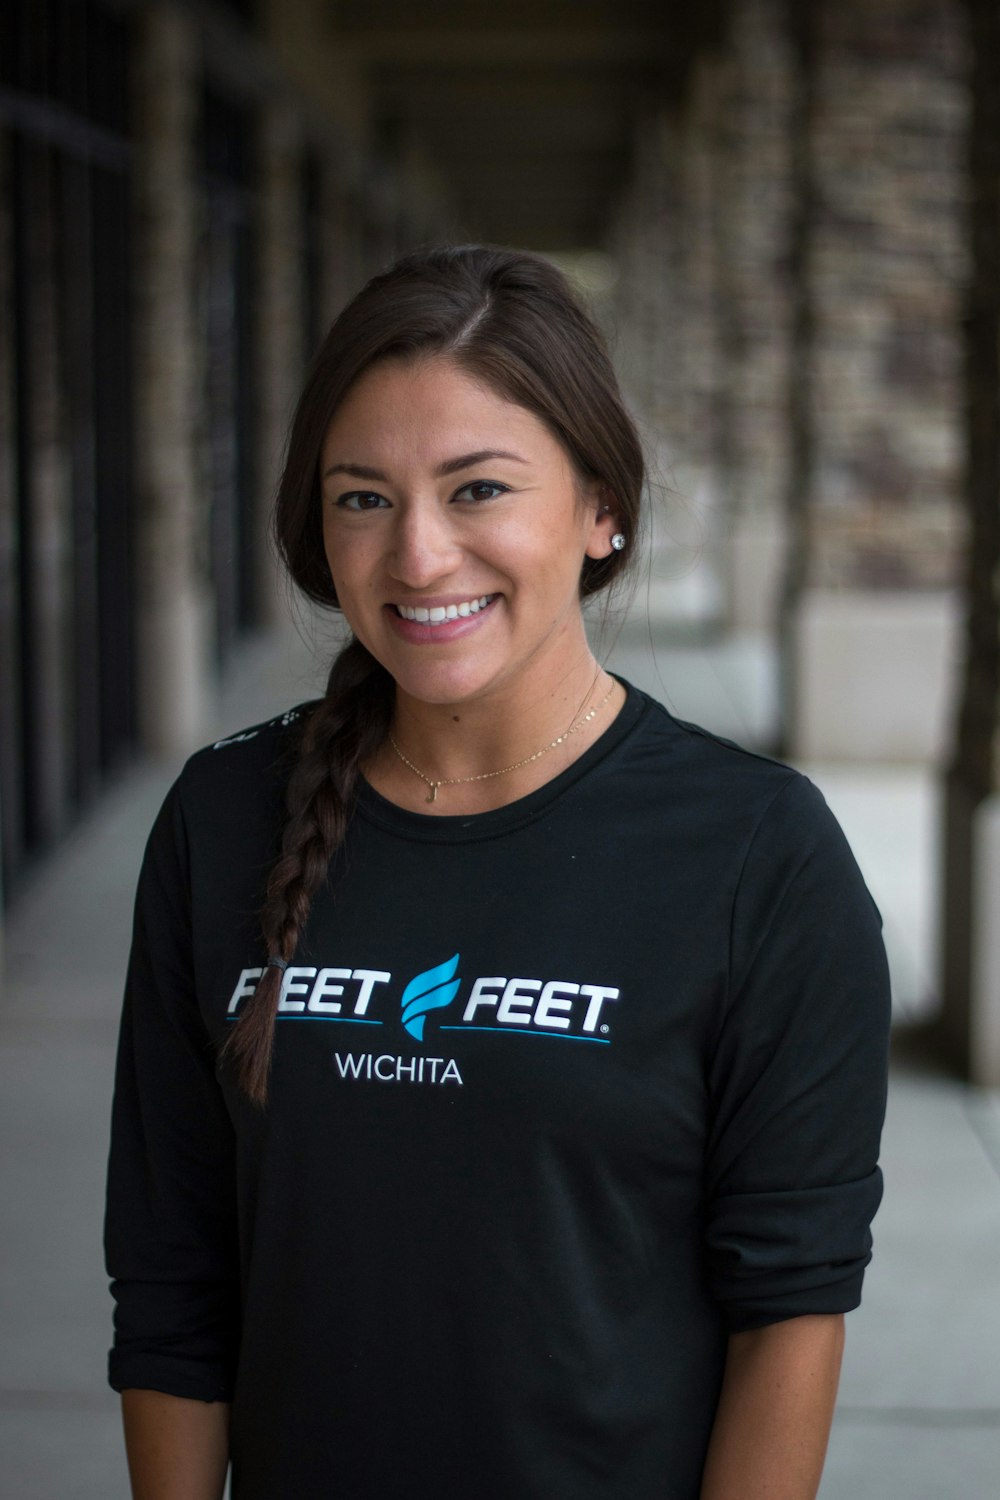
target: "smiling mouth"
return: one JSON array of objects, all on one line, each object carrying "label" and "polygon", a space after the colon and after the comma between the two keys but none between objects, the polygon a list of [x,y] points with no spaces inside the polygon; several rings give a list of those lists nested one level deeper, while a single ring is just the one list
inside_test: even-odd
[{"label": "smiling mouth", "polygon": [[433,626],[476,614],[487,607],[498,596],[494,594],[480,596],[445,606],[430,607],[395,605],[395,610],[400,617],[406,620]]}]

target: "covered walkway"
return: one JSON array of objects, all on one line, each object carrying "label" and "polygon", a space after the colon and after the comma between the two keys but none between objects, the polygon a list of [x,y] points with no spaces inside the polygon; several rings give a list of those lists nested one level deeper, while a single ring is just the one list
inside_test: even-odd
[{"label": "covered walkway", "polygon": [[[8,926],[8,978],[0,1022],[0,1317],[0,1498],[13,1500],[127,1500],[116,1398],[102,1385],[110,1312],[100,1248],[102,1186],[116,1021],[127,944],[131,894],[147,830],[177,764],[137,769],[123,781],[25,894]],[[876,1250],[862,1308],[850,1316],[847,1361],[821,1500],[994,1500],[1000,1465],[1000,1286],[996,1272],[1000,1227],[1000,1094],[953,1082],[927,1063],[905,1026],[899,1031],[883,1160],[889,1191],[875,1224]],[[820,780],[857,843],[869,882],[881,900],[890,937],[897,1005],[919,1005],[924,934],[918,929],[927,895],[926,790],[915,777],[897,784],[893,801],[872,793],[885,779],[885,768],[858,767]],[[316,691],[310,652],[297,636],[253,642],[241,655],[212,732],[232,732]],[[628,643],[614,651],[610,665],[635,679],[657,673],[681,713],[688,713],[709,681],[726,681],[709,650],[696,658]],[[719,690],[713,712],[733,712],[732,697]]]},{"label": "covered walkway", "polygon": [[996,1500],[1000,1478],[1000,680],[1000,235],[1000,12],[994,0],[502,0],[449,0],[419,8],[399,0],[10,0],[0,15],[0,309],[15,335],[0,342],[0,1276],[0,1500],[126,1500],[116,1402],[102,1383],[110,1311],[99,1246],[112,1058],[134,880],[153,813],[186,751],[317,691],[310,648],[289,629],[263,537],[290,407],[308,357],[346,295],[405,248],[437,238],[494,239],[547,252],[575,277],[605,323],[652,456],[657,520],[636,612],[606,639],[609,664],[684,716],[750,746],[781,751],[815,776],[845,827],[885,918],[898,1036],[884,1158],[888,1186],[863,1308],[855,1315],[822,1500]]}]

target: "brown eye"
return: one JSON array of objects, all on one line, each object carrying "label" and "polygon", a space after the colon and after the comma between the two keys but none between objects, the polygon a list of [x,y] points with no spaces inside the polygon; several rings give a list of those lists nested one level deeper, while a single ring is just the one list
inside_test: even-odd
[{"label": "brown eye", "polygon": [[506,492],[506,487],[497,483],[489,481],[473,481],[455,493],[454,499],[459,500],[465,499],[477,504],[494,499],[498,495]]},{"label": "brown eye", "polygon": [[381,496],[374,492],[350,492],[339,497],[336,503],[338,507],[355,512],[361,512],[374,510],[387,506],[388,502]]}]

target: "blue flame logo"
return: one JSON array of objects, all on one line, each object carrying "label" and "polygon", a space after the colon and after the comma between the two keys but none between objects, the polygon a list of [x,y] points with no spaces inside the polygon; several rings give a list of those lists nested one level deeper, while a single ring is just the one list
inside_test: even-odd
[{"label": "blue flame logo", "polygon": [[457,952],[451,959],[436,967],[417,975],[407,984],[401,999],[402,1025],[417,1041],[422,1042],[425,1016],[428,1011],[448,1006],[455,997],[460,987],[460,978],[454,978],[460,957]]}]

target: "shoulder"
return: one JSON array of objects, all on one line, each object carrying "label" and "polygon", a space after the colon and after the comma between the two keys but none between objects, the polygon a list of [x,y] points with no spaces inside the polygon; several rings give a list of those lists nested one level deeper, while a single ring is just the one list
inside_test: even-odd
[{"label": "shoulder", "polygon": [[179,919],[194,897],[217,914],[221,903],[254,911],[262,898],[261,883],[277,852],[286,815],[286,787],[297,758],[301,731],[316,703],[307,701],[265,721],[229,734],[192,754],[163,800],[146,844],[139,884],[139,901],[151,912],[171,908]]},{"label": "shoulder", "polygon": [[204,760],[212,760],[224,752],[230,752],[222,758],[229,762],[234,751],[254,743],[258,754],[282,750],[288,742],[296,740],[302,728],[321,700],[315,698],[290,707],[280,714],[261,722],[233,732],[209,744],[192,756],[189,765]]},{"label": "shoulder", "polygon": [[303,729],[319,700],[311,700],[292,707],[272,718],[234,731],[203,747],[188,759],[177,781],[177,789],[184,802],[225,795],[234,787],[244,787],[286,778],[297,753]]},{"label": "shoulder", "polygon": [[762,751],[749,748],[703,726],[678,717],[659,701],[638,689],[630,688],[630,693],[635,693],[644,706],[643,730],[649,740],[675,757],[718,775],[777,784],[798,774],[789,765]]},{"label": "shoulder", "polygon": [[847,842],[821,792],[805,774],[791,766],[681,720],[646,695],[641,695],[641,709],[616,761],[614,785],[604,783],[604,800],[622,814],[618,821],[635,845],[654,848],[656,859],[684,860],[689,868],[712,872],[720,887],[742,901],[750,893],[774,895],[808,865],[822,869],[828,878],[856,888],[860,878]]},{"label": "shoulder", "polygon": [[189,758],[167,796],[153,835],[168,836],[192,855],[196,848],[215,857],[215,851],[226,851],[234,857],[253,858],[258,850],[273,850],[275,831],[283,822],[287,782],[296,762],[302,730],[316,704],[306,701],[270,719],[233,732],[200,749]]},{"label": "shoulder", "polygon": [[633,731],[625,745],[619,768],[639,786],[645,784],[673,805],[680,805],[711,824],[736,822],[753,827],[765,820],[780,825],[785,816],[798,823],[826,817],[824,797],[801,771],[760,751],[749,749],[702,727],[679,718],[639,689],[629,688],[639,706]]}]

